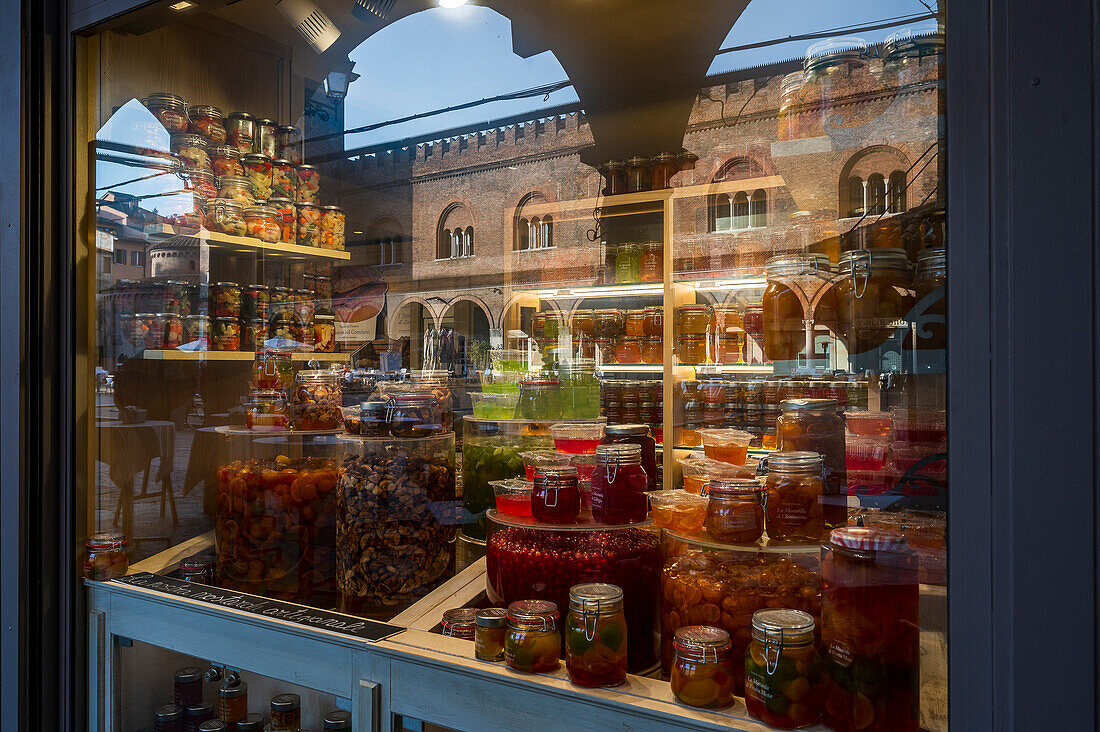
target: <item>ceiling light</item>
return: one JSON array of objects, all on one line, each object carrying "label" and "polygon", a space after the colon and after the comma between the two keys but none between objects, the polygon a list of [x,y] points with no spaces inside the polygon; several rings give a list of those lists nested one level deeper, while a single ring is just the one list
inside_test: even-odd
[{"label": "ceiling light", "polygon": [[318,53],[323,53],[340,37],[341,32],[321,9],[311,0],[279,0],[275,6],[291,25],[295,27],[312,48]]},{"label": "ceiling light", "polygon": [[179,2],[174,3],[169,6],[171,10],[177,11],[181,11],[185,10],[194,6],[194,3],[182,0]]},{"label": "ceiling light", "polygon": [[466,4],[468,0],[438,0],[438,5],[443,8],[455,8],[460,7]]}]

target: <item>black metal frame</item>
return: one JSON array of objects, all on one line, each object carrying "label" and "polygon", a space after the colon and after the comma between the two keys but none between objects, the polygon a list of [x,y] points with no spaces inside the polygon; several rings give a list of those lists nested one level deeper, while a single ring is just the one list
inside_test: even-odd
[{"label": "black metal frame", "polygon": [[[1097,694],[1100,611],[1097,598],[1100,438],[1097,428],[1100,327],[1097,294],[1100,270],[1094,219],[1100,203],[1095,154],[1100,135],[1096,88],[1100,49],[1094,37],[1096,10],[1083,0],[1053,4],[1015,0],[981,3],[954,1],[949,9],[948,80],[949,323],[951,363],[948,386],[950,455],[949,524],[951,726],[969,732],[1015,729],[1087,730],[1100,728]],[[0,287],[0,327],[10,340],[0,354],[0,404],[19,404],[18,423],[11,407],[0,425],[0,651],[2,657],[0,727],[7,729],[83,729],[84,625],[73,524],[76,327],[72,169],[73,33],[145,3],[133,0],[71,0],[66,3],[0,0],[0,156],[10,182],[19,172],[21,196],[8,186],[0,190],[0,263],[9,277],[19,271],[20,286]]]}]

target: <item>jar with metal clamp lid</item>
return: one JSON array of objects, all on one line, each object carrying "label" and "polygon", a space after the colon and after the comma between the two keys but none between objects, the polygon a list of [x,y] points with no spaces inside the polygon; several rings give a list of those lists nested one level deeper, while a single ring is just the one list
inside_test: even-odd
[{"label": "jar with metal clamp lid", "polygon": [[559,615],[557,603],[541,600],[523,600],[510,603],[507,612],[507,630],[505,638],[505,656],[508,666],[517,671],[528,673],[544,673],[556,670],[560,664],[561,639],[557,624]]},{"label": "jar with metal clamp lid", "polygon": [[671,689],[677,700],[689,706],[703,708],[722,708],[732,704],[734,679],[731,656],[732,641],[726,630],[717,627],[696,625],[680,627],[674,631],[673,645],[675,656],[672,666],[670,678]]},{"label": "jar with metal clamp lid", "polygon": [[623,608],[624,592],[617,585],[601,583],[576,584],[569,590],[569,610],[565,630],[565,651],[567,672],[572,683],[586,687],[604,687],[617,686],[625,682],[627,670],[627,628]]},{"label": "jar with metal clamp lid", "polygon": [[819,698],[814,687],[815,677],[814,618],[808,613],[796,609],[768,608],[756,611],[752,616],[751,641],[745,656],[745,698],[749,713],[772,727],[783,729],[796,729],[816,723],[820,720]]},{"label": "jar with metal clamp lid", "polygon": [[777,543],[796,544],[815,544],[821,540],[825,529],[822,500],[824,484],[822,476],[823,469],[822,456],[816,452],[804,451],[785,451],[773,453],[765,458],[767,472],[765,506],[765,528],[770,541]]},{"label": "jar with metal clamp lid", "polygon": [[[794,360],[805,350],[807,343],[806,317],[802,301],[791,285],[800,280],[818,278],[823,282],[832,276],[830,263],[824,254],[787,254],[769,258],[765,264],[767,286],[762,298],[763,338],[763,348],[766,356],[773,361],[784,360]],[[810,292],[815,288],[811,285]]]},{"label": "jar with metal clamp lid", "polygon": [[543,467],[535,471],[531,501],[532,516],[538,521],[556,524],[569,524],[575,522],[580,510],[580,498],[577,468],[570,466],[556,467]]},{"label": "jar with metal clamp lid", "polygon": [[838,270],[842,277],[834,288],[840,333],[850,354],[863,354],[882,346],[894,333],[907,331],[907,317],[915,302],[915,295],[912,288],[909,262],[904,249],[872,249],[844,252],[840,257]]},{"label": "jar with metal clamp lid", "polygon": [[442,635],[467,640],[475,640],[475,617],[477,612],[477,608],[453,608],[443,612],[441,623]]},{"label": "jar with metal clamp lid", "polygon": [[741,545],[754,544],[762,537],[764,526],[764,515],[762,486],[754,479],[724,479],[712,478],[703,493],[708,497],[706,517],[706,529],[711,538],[722,543]]}]

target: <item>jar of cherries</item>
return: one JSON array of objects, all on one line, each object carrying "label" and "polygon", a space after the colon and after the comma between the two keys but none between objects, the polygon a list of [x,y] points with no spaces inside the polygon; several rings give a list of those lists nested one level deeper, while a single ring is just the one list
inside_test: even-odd
[{"label": "jar of cherries", "polygon": [[598,446],[596,455],[597,463],[592,479],[591,500],[593,517],[597,522],[605,524],[623,524],[644,521],[648,512],[648,502],[645,493],[648,488],[648,478],[641,464],[642,448],[636,444],[603,444]]},{"label": "jar of cherries", "polygon": [[578,470],[572,466],[539,468],[534,475],[534,485],[531,500],[531,511],[536,520],[547,523],[562,524],[573,523],[579,514],[580,508],[580,496],[578,484]]}]

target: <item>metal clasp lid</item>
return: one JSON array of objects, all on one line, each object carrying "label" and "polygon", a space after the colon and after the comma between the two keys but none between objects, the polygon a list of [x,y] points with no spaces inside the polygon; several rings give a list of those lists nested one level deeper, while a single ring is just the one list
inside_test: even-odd
[{"label": "metal clasp lid", "polygon": [[[861,299],[866,292],[872,270],[872,265],[871,254],[869,250],[859,250],[852,252],[851,256],[852,270],[852,275],[854,287],[853,294],[857,299]],[[859,282],[862,277],[862,284]]]}]

